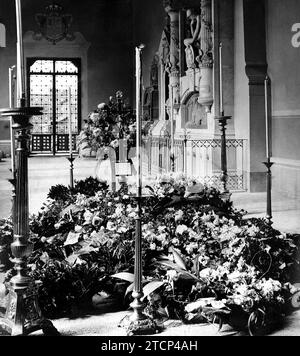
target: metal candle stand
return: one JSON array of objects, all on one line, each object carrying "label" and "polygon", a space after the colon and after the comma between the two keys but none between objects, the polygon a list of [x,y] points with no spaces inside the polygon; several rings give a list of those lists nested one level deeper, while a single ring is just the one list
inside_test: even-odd
[{"label": "metal candle stand", "polygon": [[122,321],[128,335],[147,335],[156,333],[158,330],[156,323],[146,315],[143,313],[145,305],[142,300],[143,296],[142,279],[142,231],[141,226],[142,210],[141,206],[142,198],[141,151],[140,153],[141,145],[141,128],[140,105],[141,68],[141,51],[144,46],[142,45],[136,48],[136,101],[137,123],[137,140],[136,138],[138,163],[137,172],[137,190],[136,199],[137,203],[136,220],[135,243],[134,284],[132,296],[134,300],[130,305],[132,307],[133,311],[132,315],[125,317]]},{"label": "metal candle stand", "polygon": [[227,121],[231,119],[231,116],[224,116],[224,113],[222,112],[220,117],[216,117],[215,119],[218,120],[221,133],[221,177],[222,191],[221,193],[224,200],[229,201],[231,196],[231,194],[228,189],[227,186],[228,179],[227,162],[226,141],[226,131]]},{"label": "metal candle stand", "polygon": [[28,200],[28,146],[29,136],[28,132],[32,127],[29,121],[32,116],[42,114],[42,108],[32,107],[26,107],[22,104],[21,107],[5,109],[0,110],[1,115],[5,117],[12,117],[13,128],[16,133],[18,143],[16,160],[18,169],[16,173],[16,180],[12,179],[12,183],[15,183],[15,201],[13,206],[14,230],[13,242],[11,245],[11,250],[14,257],[14,269],[17,273],[11,279],[8,288],[8,302],[5,317],[0,319],[0,334],[3,333],[11,335],[26,335],[37,330],[42,329],[45,334],[52,335],[60,335],[50,320],[43,318],[37,300],[37,284],[27,275],[26,262],[33,249],[33,245],[29,241],[29,223]]},{"label": "metal candle stand", "polygon": [[70,163],[70,188],[73,189],[74,187],[74,166],[73,162],[75,161],[75,158],[72,153],[67,159]]},{"label": "metal candle stand", "polygon": [[270,158],[267,158],[267,161],[262,163],[266,166],[267,170],[266,182],[267,198],[266,217],[270,226],[273,224],[272,219],[272,200],[271,196],[272,186],[272,173],[271,169],[274,163],[272,162],[271,162]]}]

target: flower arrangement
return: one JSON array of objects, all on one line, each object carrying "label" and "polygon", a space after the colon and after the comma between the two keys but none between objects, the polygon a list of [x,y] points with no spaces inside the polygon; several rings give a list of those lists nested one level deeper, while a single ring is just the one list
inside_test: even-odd
[{"label": "flower arrangement", "polygon": [[0,222],[0,265],[2,270],[10,268],[12,264],[10,260],[10,244],[12,243],[13,235],[13,227],[11,219],[1,219]]},{"label": "flower arrangement", "polygon": [[[266,333],[289,311],[288,302],[295,290],[290,283],[298,266],[296,236],[282,234],[273,228],[264,219],[245,219],[243,212],[235,210],[231,203],[223,201],[220,192],[214,188],[201,185],[196,179],[177,175],[164,175],[147,181],[144,188],[142,215],[143,272],[145,281],[144,292],[147,299],[147,313],[155,319],[164,321],[168,318],[180,318],[187,323],[219,320],[220,324],[227,323],[240,330],[248,330],[250,334]],[[31,230],[35,235],[35,250],[28,262],[33,278],[41,280],[39,296],[44,313],[49,316],[69,315],[74,307],[81,308],[96,292],[103,291],[116,296],[119,302],[129,304],[134,262],[134,240],[135,234],[136,200],[124,185],[118,192],[113,192],[92,178],[75,183],[74,191],[62,186],[51,187],[47,201],[39,214],[31,218]]]},{"label": "flower arrangement", "polygon": [[77,139],[79,150],[82,151],[87,148],[97,152],[99,148],[110,146],[116,149],[118,148],[118,139],[123,138],[127,139],[129,148],[135,145],[135,116],[133,110],[123,102],[123,94],[121,91],[117,91],[115,99],[111,96],[108,103],[103,103],[99,104],[97,109],[90,113],[84,125],[83,129],[78,136]]}]

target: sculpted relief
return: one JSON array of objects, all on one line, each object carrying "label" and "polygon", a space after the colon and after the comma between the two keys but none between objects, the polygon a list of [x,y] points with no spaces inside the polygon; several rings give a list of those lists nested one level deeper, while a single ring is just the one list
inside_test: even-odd
[{"label": "sculpted relief", "polygon": [[207,116],[206,112],[205,107],[198,103],[198,95],[196,94],[197,95],[193,95],[186,105],[186,116],[185,123],[186,121],[185,127],[188,129],[207,129]]},{"label": "sculpted relief", "polygon": [[191,37],[184,40],[184,44],[186,47],[185,51],[186,55],[186,62],[188,68],[196,68],[195,60],[198,62],[201,49],[201,9],[188,9],[186,12],[187,19],[190,23],[190,31]]}]

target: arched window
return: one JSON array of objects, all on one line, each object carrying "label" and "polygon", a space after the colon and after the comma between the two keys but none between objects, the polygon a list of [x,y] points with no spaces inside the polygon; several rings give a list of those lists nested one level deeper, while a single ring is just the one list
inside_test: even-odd
[{"label": "arched window", "polygon": [[68,136],[69,130],[68,105],[68,91],[71,87],[71,117],[73,140],[73,149],[75,149],[76,137],[80,128],[80,113],[80,59],[62,59],[36,58],[28,60],[28,95],[30,106],[40,106],[44,108],[42,116],[36,116],[31,119],[31,123],[33,124],[31,146],[31,153],[63,153],[69,151],[69,140]]}]

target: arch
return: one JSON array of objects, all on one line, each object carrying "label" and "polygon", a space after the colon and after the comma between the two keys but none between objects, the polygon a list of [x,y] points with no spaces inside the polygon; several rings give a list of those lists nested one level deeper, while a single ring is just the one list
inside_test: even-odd
[{"label": "arch", "polygon": [[181,100],[181,105],[187,105],[187,104],[193,95],[194,96],[195,94],[199,95],[199,92],[198,91],[194,91],[186,90],[183,94]]},{"label": "arch", "polygon": [[87,117],[89,112],[88,109],[88,71],[87,54],[90,44],[80,32],[75,32],[72,40],[64,39],[54,45],[45,38],[36,38],[34,31],[27,31],[24,35],[23,39],[24,43],[24,51],[26,59],[35,58],[66,58],[70,59],[75,58],[80,58],[81,62],[81,96],[82,117]]}]

